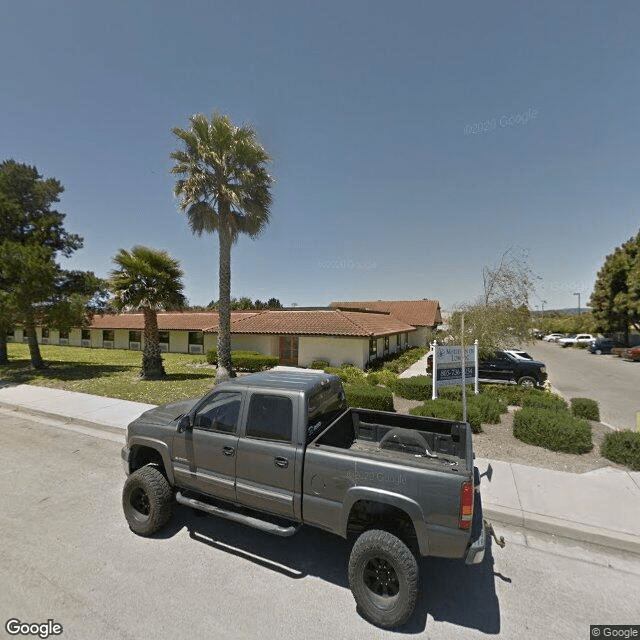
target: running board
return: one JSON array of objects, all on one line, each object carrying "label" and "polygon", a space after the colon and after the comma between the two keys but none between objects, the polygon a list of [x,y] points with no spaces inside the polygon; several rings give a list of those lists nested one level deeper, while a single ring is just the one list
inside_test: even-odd
[{"label": "running board", "polygon": [[270,522],[217,507],[193,498],[186,497],[179,492],[176,492],[176,501],[181,504],[203,511],[212,515],[222,517],[226,519],[246,525],[265,532],[283,537],[289,537],[295,534],[299,529],[301,525],[294,525],[287,527],[283,527]]}]

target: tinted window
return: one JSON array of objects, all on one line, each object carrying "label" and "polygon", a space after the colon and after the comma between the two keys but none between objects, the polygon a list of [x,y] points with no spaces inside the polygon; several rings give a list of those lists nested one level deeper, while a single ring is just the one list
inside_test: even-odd
[{"label": "tinted window", "polygon": [[202,408],[197,412],[196,421],[196,426],[203,429],[226,432],[230,433],[236,430],[241,401],[241,397],[240,393],[223,392],[213,395]]},{"label": "tinted window", "polygon": [[246,436],[273,440],[290,442],[292,435],[292,401],[286,397],[255,393],[251,397],[247,422]]}]

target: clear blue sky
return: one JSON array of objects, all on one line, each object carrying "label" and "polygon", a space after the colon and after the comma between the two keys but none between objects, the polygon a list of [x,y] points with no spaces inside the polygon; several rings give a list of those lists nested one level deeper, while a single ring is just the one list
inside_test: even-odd
[{"label": "clear blue sky", "polygon": [[604,257],[640,229],[640,4],[636,1],[491,2],[265,1],[217,2],[46,0],[5,4],[0,25],[0,157],[36,165],[44,177],[57,177],[67,189],[58,208],[67,214],[66,229],[84,236],[86,246],[64,265],[107,276],[117,250],[139,244],[164,249],[180,261],[185,273],[185,292],[192,305],[217,299],[217,237],[193,237],[174,197],[169,154],[179,146],[170,128],[187,127],[190,114],[220,110],[238,123],[251,122],[274,160],[271,171],[276,180],[271,224],[256,242],[243,237],[232,251],[232,295],[279,299],[286,305],[324,305],[335,299],[439,299],[447,309],[481,294],[483,265],[493,265],[506,248],[526,251],[531,268],[541,276],[532,306],[550,308],[577,306],[576,291],[585,305]]}]

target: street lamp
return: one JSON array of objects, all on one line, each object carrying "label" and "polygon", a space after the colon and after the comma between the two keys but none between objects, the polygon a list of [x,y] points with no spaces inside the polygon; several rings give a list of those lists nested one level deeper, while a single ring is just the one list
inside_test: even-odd
[{"label": "street lamp", "polygon": [[580,298],[580,293],[578,292],[572,294],[578,296],[578,315],[581,315]]}]

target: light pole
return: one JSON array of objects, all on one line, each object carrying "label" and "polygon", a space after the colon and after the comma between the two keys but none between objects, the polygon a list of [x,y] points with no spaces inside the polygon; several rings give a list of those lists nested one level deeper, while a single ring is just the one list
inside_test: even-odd
[{"label": "light pole", "polygon": [[578,292],[572,294],[578,296],[578,313],[579,317],[581,315],[580,298],[580,293]]}]

